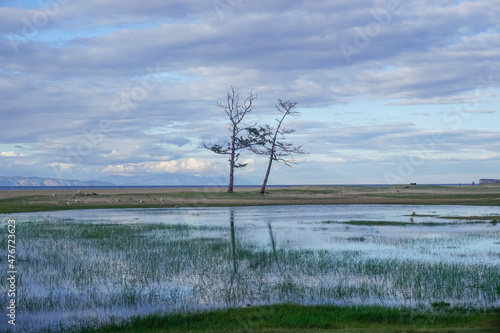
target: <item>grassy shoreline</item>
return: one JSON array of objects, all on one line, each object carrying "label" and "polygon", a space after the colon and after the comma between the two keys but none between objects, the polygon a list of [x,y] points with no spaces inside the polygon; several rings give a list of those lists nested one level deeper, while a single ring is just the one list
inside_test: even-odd
[{"label": "grassy shoreline", "polygon": [[126,324],[110,324],[97,329],[87,328],[77,332],[88,333],[132,332],[138,333],[177,332],[342,332],[346,333],[391,332],[446,332],[491,333],[498,332],[500,325],[500,309],[480,310],[473,310],[461,308],[450,308],[429,310],[404,308],[399,309],[374,306],[363,306],[359,307],[327,305],[317,306],[305,306],[289,304],[272,305],[242,308],[237,308],[190,314],[155,315],[134,318]]},{"label": "grassy shoreline", "polygon": [[143,189],[85,190],[79,193],[75,190],[26,190],[0,191],[0,213],[11,213],[81,209],[120,208],[152,208],[187,207],[246,206],[281,205],[349,204],[370,204],[427,205],[483,205],[496,206],[500,205],[500,186],[493,185],[473,186],[435,186],[431,185],[417,186],[394,185],[377,187],[359,186],[298,186],[270,189],[266,195],[259,195],[256,188],[237,188],[235,193],[230,194],[226,193],[224,188],[188,188]]}]

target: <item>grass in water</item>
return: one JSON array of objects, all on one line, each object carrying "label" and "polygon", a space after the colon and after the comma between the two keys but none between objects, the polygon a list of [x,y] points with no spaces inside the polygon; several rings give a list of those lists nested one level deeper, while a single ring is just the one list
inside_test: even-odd
[{"label": "grass in water", "polygon": [[[416,226],[414,225],[433,227],[433,226],[454,225],[460,225],[464,223],[442,222],[444,223],[436,222],[425,222],[421,223],[409,222],[380,221],[324,221],[321,223],[328,224],[343,224],[359,226]],[[470,221],[465,224],[475,224],[496,223],[497,220],[485,219],[481,219],[477,221],[474,219],[469,219],[463,218]],[[446,216],[442,218],[447,218]]]},{"label": "grass in water", "polygon": [[498,215],[491,215],[487,216],[444,216],[439,218],[445,219],[449,219],[466,220],[500,220],[500,216]]},{"label": "grass in water", "polygon": [[98,329],[86,328],[79,333],[142,332],[146,333],[161,332],[319,332],[331,332],[340,330],[344,332],[472,332],[497,332],[500,325],[500,309],[482,310],[470,310],[462,308],[445,308],[438,311],[408,309],[404,308],[398,309],[375,306],[345,307],[328,305],[316,306],[304,306],[289,304],[265,306],[223,310],[185,315],[181,314],[160,316],[156,315],[135,318],[126,324],[111,324]]},{"label": "grass in water", "polygon": [[[280,229],[269,229],[269,244],[262,246],[236,238],[232,244],[228,227],[206,225],[135,223],[134,217],[115,225],[97,214],[87,221],[66,218],[29,217],[30,221],[20,222],[16,234],[21,241],[18,245],[20,274],[19,311],[40,319],[66,310],[66,315],[85,318],[84,326],[67,320],[61,328],[61,333],[71,326],[82,328],[86,325],[117,324],[95,332],[232,331],[307,331],[355,327],[360,332],[382,331],[386,328],[403,330],[440,329],[441,322],[446,327],[483,327],[479,323],[492,322],[491,317],[499,314],[490,308],[499,304],[500,289],[497,251],[481,252],[481,260],[469,262],[460,258],[474,253],[453,249],[478,240],[497,241],[500,231],[492,228],[486,233],[462,234],[447,238],[389,237],[382,234],[364,235],[348,232],[332,239],[333,244],[350,243],[346,250],[341,247],[321,250],[285,248],[279,240]],[[408,251],[433,257],[432,251],[446,251],[447,255],[455,255],[458,260],[430,261],[393,257],[371,257],[355,246],[373,244],[383,247],[397,247],[401,252]],[[165,313],[196,313],[198,314],[139,317],[123,322],[127,318],[145,313]],[[288,305],[264,306],[260,304],[324,304],[316,307]],[[233,310],[199,313],[213,308],[233,308]],[[31,329],[26,321],[26,332],[41,332],[38,326]],[[4,237],[0,242],[0,248],[7,248],[7,241]],[[238,225],[236,235],[248,230]],[[341,304],[345,307],[333,307],[328,304]],[[244,304],[252,304],[249,308],[241,309]],[[467,322],[460,318],[470,316]],[[353,304],[361,305],[350,309]],[[93,332],[89,327],[85,332]]]}]

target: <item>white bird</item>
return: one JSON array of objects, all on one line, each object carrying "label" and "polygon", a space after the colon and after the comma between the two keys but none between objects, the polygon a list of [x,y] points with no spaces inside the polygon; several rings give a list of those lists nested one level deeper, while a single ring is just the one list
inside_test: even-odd
[{"label": "white bird", "polygon": [[120,202],[122,200],[118,199],[117,198],[117,202]]},{"label": "white bird", "polygon": [[160,201],[163,202],[164,201],[163,198],[160,198]]},{"label": "white bird", "polygon": [[142,200],[140,200],[140,203],[144,203],[144,201]]},{"label": "white bird", "polygon": [[67,202],[67,205],[70,205],[70,202]]},{"label": "white bird", "polygon": [[79,190],[76,192],[79,194],[82,192]]},{"label": "white bird", "polygon": [[57,195],[53,194],[51,195],[54,197]]},{"label": "white bird", "polygon": [[75,201],[77,204],[79,202],[76,198]]}]

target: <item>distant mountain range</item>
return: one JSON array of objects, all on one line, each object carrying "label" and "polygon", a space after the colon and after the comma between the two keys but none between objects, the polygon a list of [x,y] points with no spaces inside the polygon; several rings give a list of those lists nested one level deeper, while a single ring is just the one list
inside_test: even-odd
[{"label": "distant mountain range", "polygon": [[[179,174],[166,174],[139,176],[107,176],[107,181],[89,180],[87,181],[49,178],[35,177],[14,177],[0,176],[0,186],[20,187],[25,186],[33,187],[41,186],[227,186],[227,177],[223,176],[215,176],[211,177]],[[260,184],[261,178],[238,176],[235,181],[235,185],[245,185]]]},{"label": "distant mountain range", "polygon": [[113,186],[114,184],[110,182],[98,181],[91,180],[87,181],[76,180],[56,179],[51,178],[29,177],[8,177],[0,176],[0,186],[20,186],[18,187],[27,186],[86,186]]}]

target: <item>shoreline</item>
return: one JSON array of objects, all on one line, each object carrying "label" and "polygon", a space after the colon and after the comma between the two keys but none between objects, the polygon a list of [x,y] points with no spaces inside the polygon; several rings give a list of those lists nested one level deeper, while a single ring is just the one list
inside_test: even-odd
[{"label": "shoreline", "polygon": [[419,185],[399,185],[377,186],[349,185],[309,185],[269,187],[264,195],[257,194],[258,187],[236,187],[234,193],[226,193],[226,187],[190,187],[150,188],[123,188],[105,189],[97,187],[93,189],[26,189],[0,191],[0,213],[11,213],[77,209],[120,208],[158,208],[181,207],[240,206],[291,205],[355,204],[392,204],[411,205],[415,204],[432,205],[477,205],[500,206],[500,186],[495,184],[469,186]]}]

